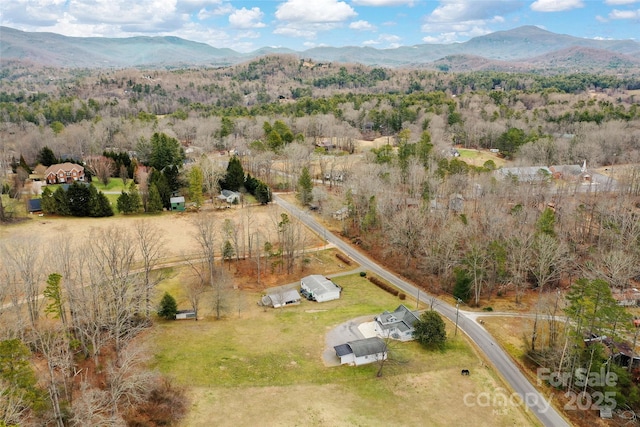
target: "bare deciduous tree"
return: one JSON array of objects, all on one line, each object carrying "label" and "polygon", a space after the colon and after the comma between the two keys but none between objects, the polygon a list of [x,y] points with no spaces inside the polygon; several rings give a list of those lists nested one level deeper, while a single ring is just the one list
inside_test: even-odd
[{"label": "bare deciduous tree", "polygon": [[151,308],[151,299],[156,285],[163,280],[162,274],[153,274],[152,272],[157,265],[163,253],[164,244],[164,240],[160,229],[148,221],[141,220],[136,222],[135,227],[135,232],[138,238],[139,251],[143,262],[143,278],[142,283],[144,299],[144,307],[137,306],[137,310],[144,309],[145,316],[149,317]]},{"label": "bare deciduous tree", "polygon": [[96,177],[105,185],[107,185],[110,177],[114,174],[115,170],[115,164],[113,160],[109,158],[102,156],[92,157],[87,159],[85,165],[92,175]]}]

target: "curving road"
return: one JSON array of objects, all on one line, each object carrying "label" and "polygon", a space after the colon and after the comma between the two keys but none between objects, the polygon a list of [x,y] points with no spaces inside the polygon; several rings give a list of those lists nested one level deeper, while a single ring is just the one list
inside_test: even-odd
[{"label": "curving road", "polygon": [[[523,402],[540,421],[544,425],[550,427],[561,427],[570,425],[536,388],[532,385],[510,358],[484,328],[469,318],[462,312],[458,312],[458,328],[473,340],[518,396],[517,401]],[[273,194],[274,201],[283,208],[328,242],[334,245],[366,269],[378,275],[396,286],[406,294],[416,298],[420,296],[418,288],[391,273],[356,250],[326,229],[307,213],[281,198],[277,194]],[[433,308],[441,314],[456,323],[456,308],[439,299],[433,299]]]}]

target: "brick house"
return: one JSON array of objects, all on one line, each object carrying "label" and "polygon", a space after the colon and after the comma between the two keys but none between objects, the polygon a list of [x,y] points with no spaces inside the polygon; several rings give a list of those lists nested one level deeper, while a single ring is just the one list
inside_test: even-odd
[{"label": "brick house", "polygon": [[47,184],[64,184],[62,183],[70,184],[75,181],[79,181],[83,182],[85,179],[84,167],[70,162],[66,162],[64,163],[51,165],[45,170],[44,176]]}]

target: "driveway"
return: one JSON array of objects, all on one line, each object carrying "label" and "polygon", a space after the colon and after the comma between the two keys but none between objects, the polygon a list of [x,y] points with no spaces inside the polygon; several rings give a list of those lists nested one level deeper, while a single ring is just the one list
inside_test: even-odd
[{"label": "driveway", "polygon": [[373,315],[369,315],[353,319],[338,325],[327,333],[325,339],[325,348],[322,356],[325,366],[340,366],[340,360],[335,353],[334,346],[346,343],[350,341],[366,338],[364,334],[360,331],[359,327],[362,323],[371,322],[373,319]]}]

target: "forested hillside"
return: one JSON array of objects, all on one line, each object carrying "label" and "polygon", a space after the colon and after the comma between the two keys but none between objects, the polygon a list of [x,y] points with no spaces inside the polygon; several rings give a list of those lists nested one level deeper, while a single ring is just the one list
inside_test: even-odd
[{"label": "forested hillside", "polygon": [[[203,203],[203,190],[212,200],[222,188],[244,191],[249,182],[269,193],[267,188],[297,191],[303,204],[331,222],[348,239],[430,292],[458,298],[471,307],[488,307],[497,296],[538,314],[533,331],[522,331],[527,340],[527,359],[558,370],[604,366],[608,361],[602,353],[583,351],[568,343],[582,342],[583,335],[612,335],[624,342],[631,340],[631,314],[615,303],[639,284],[640,272],[640,82],[639,78],[593,74],[544,75],[494,72],[455,73],[316,62],[289,56],[269,56],[231,67],[186,69],[173,71],[109,70],[75,70],[43,68],[16,62],[3,68],[0,86],[0,174],[4,191],[20,199],[28,174],[51,151],[52,157],[85,160],[102,156],[121,163],[110,175],[136,179],[142,198],[147,197],[154,170],[198,207]],[[220,157],[242,173],[232,189],[220,174],[209,180],[198,174]],[[638,408],[640,398],[631,373],[620,371],[619,404]],[[291,268],[301,247],[290,246],[278,252],[291,254]],[[551,317],[564,313],[575,321],[562,326]],[[146,168],[128,171],[125,157]],[[282,230],[289,225],[289,217],[276,222]],[[474,163],[475,152],[489,156]]]}]

